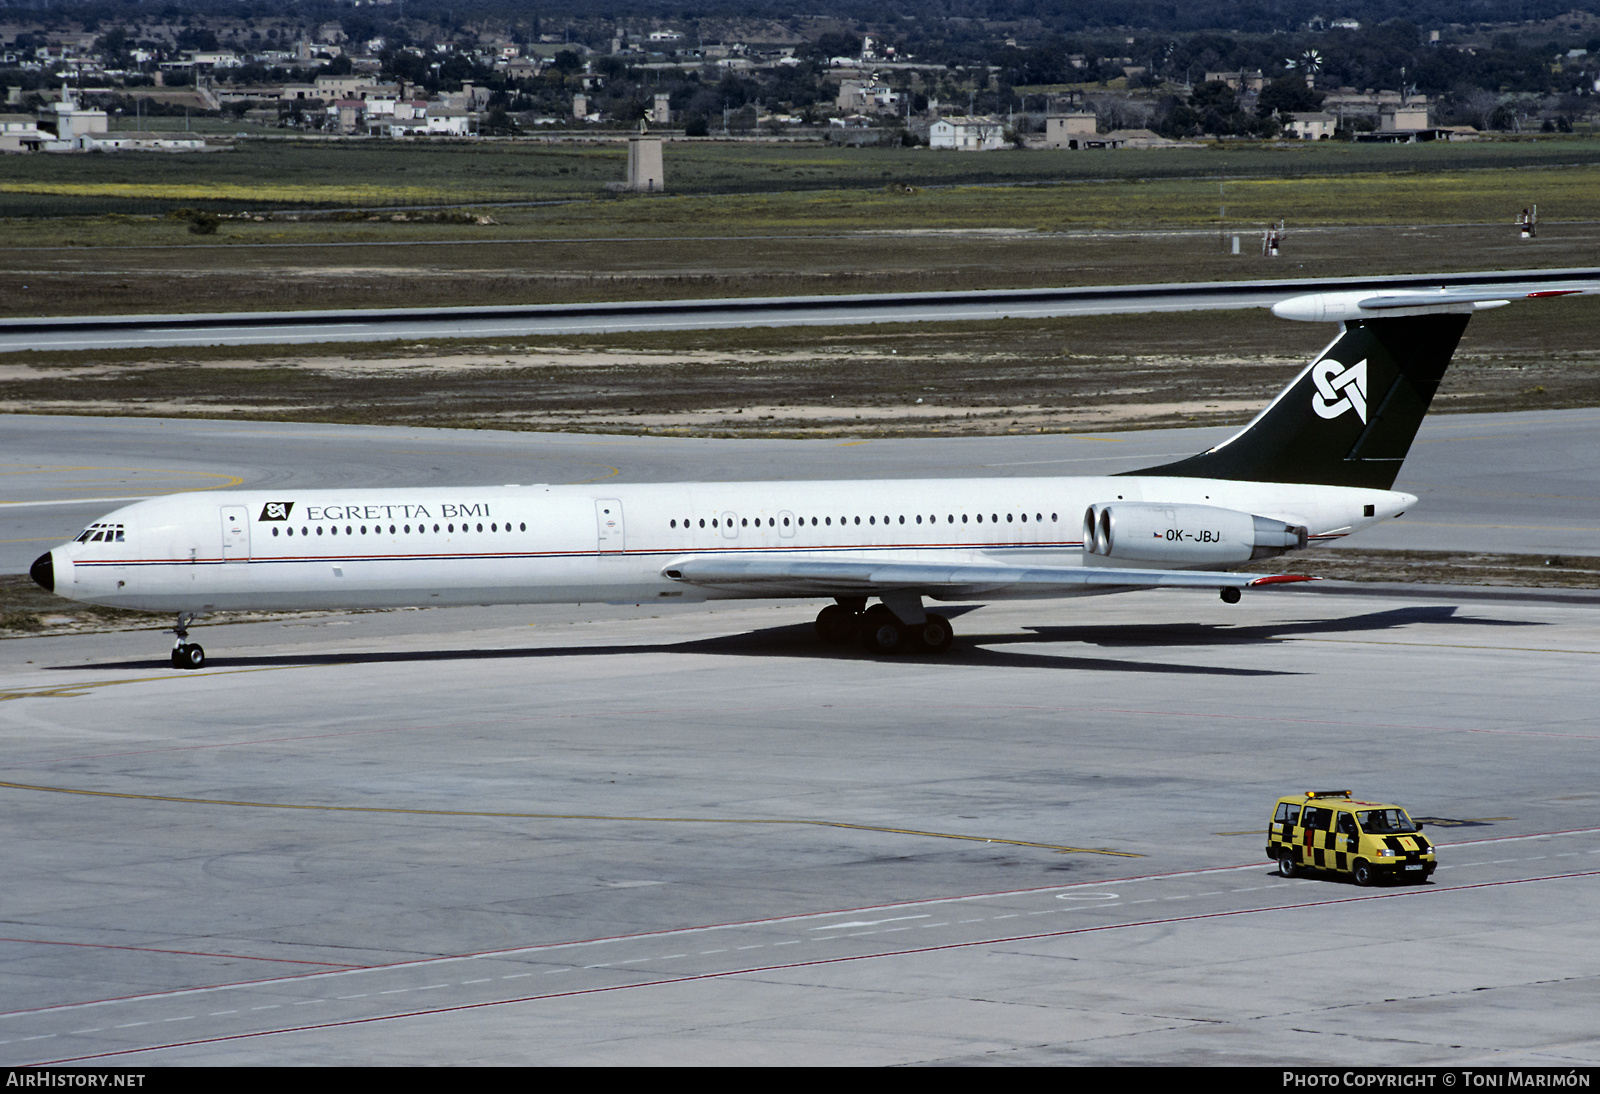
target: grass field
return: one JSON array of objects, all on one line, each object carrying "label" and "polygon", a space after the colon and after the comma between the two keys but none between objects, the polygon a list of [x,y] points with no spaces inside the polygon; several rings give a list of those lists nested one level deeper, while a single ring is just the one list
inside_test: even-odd
[{"label": "grass field", "polygon": [[[669,196],[596,196],[623,169],[623,144],[243,141],[235,151],[198,156],[10,156],[0,197],[0,316],[492,304],[1340,276],[1594,265],[1600,241],[1600,140],[1586,138],[1451,145],[1229,145],[1153,152],[948,154],[914,150],[713,142],[668,146]],[[273,418],[732,435],[880,435],[1070,429],[1241,420],[1323,343],[1324,330],[1249,312],[1043,322],[610,336],[501,343],[0,355],[0,410],[233,415]],[[1476,320],[1440,399],[1440,410],[1594,405],[1596,306],[1583,301],[1494,312]],[[193,234],[188,220],[126,212],[86,215],[99,204],[231,210],[214,235]],[[493,201],[491,224],[420,221],[397,206]],[[1258,229],[1282,218],[1289,228],[1282,258],[1258,258]],[[1536,202],[1544,223],[1538,240],[1520,240],[1511,221]],[[35,215],[53,201],[73,215]],[[1238,232],[1242,255],[1224,246]]]},{"label": "grass field", "polygon": [[[239,140],[226,151],[197,155],[139,154],[13,157],[0,184],[0,216],[61,215],[66,204],[31,205],[29,198],[122,201],[124,212],[160,212],[150,202],[191,201],[208,186],[219,203],[299,205],[444,203],[585,199],[625,175],[625,141],[340,142],[323,140]],[[666,146],[667,183],[674,194],[765,194],[836,190],[869,190],[893,183],[919,187],[1203,179],[1213,194],[1221,179],[1290,179],[1352,175],[1400,175],[1593,166],[1600,163],[1600,140],[1586,137],[1399,145],[1226,142],[1200,148],[1098,152],[1036,150],[965,154],[894,148],[844,149],[815,144],[691,141]]]},{"label": "grass field", "polygon": [[[1600,140],[1586,138],[1452,145],[1219,145],[1214,148],[1102,153],[1037,151],[966,155],[915,150],[711,142],[669,145],[669,195],[604,195],[603,183],[620,177],[626,150],[620,143],[426,143],[249,141],[223,153],[8,157],[0,195],[0,316],[174,310],[434,305],[1001,287],[1436,271],[1490,267],[1589,265],[1600,251]],[[1281,218],[1291,233],[1283,262],[1253,261],[1260,229]],[[465,203],[493,223],[442,223],[401,207]],[[227,214],[214,234],[194,234],[190,221],[164,215],[182,206]],[[1536,203],[1545,229],[1531,247],[1510,230],[1516,213]],[[1243,257],[1227,256],[1222,242],[1240,232]]]}]

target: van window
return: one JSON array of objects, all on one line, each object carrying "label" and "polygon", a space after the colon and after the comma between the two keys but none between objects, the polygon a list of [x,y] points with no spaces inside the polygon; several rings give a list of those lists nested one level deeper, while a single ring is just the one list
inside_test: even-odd
[{"label": "van window", "polygon": [[1359,812],[1357,816],[1363,830],[1373,834],[1411,833],[1417,830],[1414,825],[1401,809],[1382,809]]}]

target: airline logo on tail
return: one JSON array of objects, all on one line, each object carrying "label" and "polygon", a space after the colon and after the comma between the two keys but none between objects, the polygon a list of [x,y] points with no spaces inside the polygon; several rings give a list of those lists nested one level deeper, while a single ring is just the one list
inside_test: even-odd
[{"label": "airline logo on tail", "polygon": [[1353,409],[1363,424],[1367,423],[1367,359],[1346,367],[1336,360],[1324,359],[1312,368],[1312,377],[1317,390],[1312,399],[1312,407],[1320,417],[1331,420]]}]

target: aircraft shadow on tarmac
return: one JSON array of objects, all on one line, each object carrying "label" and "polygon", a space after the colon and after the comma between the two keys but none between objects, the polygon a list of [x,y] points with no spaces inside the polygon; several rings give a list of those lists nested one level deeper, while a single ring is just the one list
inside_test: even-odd
[{"label": "aircraft shadow on tarmac", "polygon": [[1067,641],[1108,647],[1129,646],[1219,646],[1262,643],[1267,641],[1384,631],[1411,625],[1517,627],[1546,625],[1535,621],[1458,617],[1456,605],[1410,606],[1331,619],[1321,618],[1250,625],[1194,623],[1060,626],[1028,627],[1043,640]]},{"label": "aircraft shadow on tarmac", "polygon": [[[1084,647],[1159,649],[1252,645],[1310,637],[1377,633],[1409,626],[1539,626],[1537,622],[1457,617],[1455,605],[1410,606],[1340,617],[1244,625],[1195,623],[1059,626],[1029,627],[1025,633],[959,634],[951,650],[938,657],[876,657],[853,645],[823,646],[809,624],[793,624],[673,643],[584,645],[498,649],[449,649],[410,651],[360,651],[289,655],[231,655],[224,651],[209,663],[216,668],[253,668],[382,663],[515,660],[524,661],[654,653],[877,661],[886,665],[945,664],[976,667],[1016,667],[1179,675],[1248,676],[1297,675],[1290,671],[1072,655],[1067,651]],[[150,669],[147,659],[102,665],[109,669]],[[980,606],[941,607],[948,616],[962,616]],[[1058,646],[1062,652],[1041,652],[1040,647]],[[1004,648],[1022,645],[1032,647],[1027,651]]]}]

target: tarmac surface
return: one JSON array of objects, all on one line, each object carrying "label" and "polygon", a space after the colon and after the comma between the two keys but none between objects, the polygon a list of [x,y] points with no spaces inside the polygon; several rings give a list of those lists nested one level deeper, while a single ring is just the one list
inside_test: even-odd
[{"label": "tarmac surface", "polygon": [[[462,609],[344,614],[201,627],[211,667],[172,671],[163,635],[135,632],[0,641],[0,793],[7,817],[0,903],[0,1063],[1029,1063],[1593,1065],[1600,1060],[1593,1006],[1600,980],[1600,793],[1593,774],[1600,749],[1600,606],[1591,594],[1327,586],[1324,592],[1260,591],[1229,607],[1212,594],[1178,591],[956,608],[956,646],[943,659],[877,658],[813,640],[814,603]],[[644,478],[1086,473],[1197,447],[1200,432],[851,444],[681,441],[141,420],[0,419],[23,501],[5,516],[25,536],[116,506],[81,501],[241,478],[241,485],[485,481]],[[1376,533],[1526,552],[1593,540],[1596,412],[1432,418],[1406,469],[1428,508]],[[1407,806],[1441,847],[1432,884],[1361,889],[1341,879],[1275,877],[1263,855],[1265,821],[1279,794],[1333,786]]]}]

